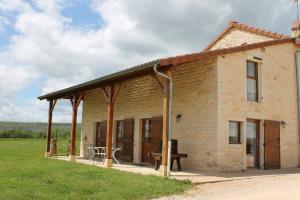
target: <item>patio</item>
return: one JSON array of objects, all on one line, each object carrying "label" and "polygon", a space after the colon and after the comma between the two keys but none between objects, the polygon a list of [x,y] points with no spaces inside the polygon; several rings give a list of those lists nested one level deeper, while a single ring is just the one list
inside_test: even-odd
[{"label": "patio", "polygon": [[[169,177],[179,180],[190,180],[193,184],[197,185],[209,183],[225,182],[237,180],[251,179],[256,178],[269,177],[285,175],[290,174],[300,174],[300,168],[288,168],[290,169],[270,170],[262,170],[250,169],[246,171],[230,172],[207,172],[185,171],[171,171]],[[155,170],[154,166],[146,166],[135,164],[126,164],[122,163],[120,164],[115,164],[110,168],[122,171],[144,175],[153,175],[160,176],[160,172]],[[100,167],[106,168],[104,164],[101,162],[86,159],[76,156],[75,158],[75,162],[78,163],[90,165],[94,165]],[[54,156],[50,158],[68,161],[68,156]]]}]

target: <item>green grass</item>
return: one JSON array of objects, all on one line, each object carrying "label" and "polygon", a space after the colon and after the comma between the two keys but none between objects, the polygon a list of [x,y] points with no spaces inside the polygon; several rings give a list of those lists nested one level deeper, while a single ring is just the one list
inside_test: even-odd
[{"label": "green grass", "polygon": [[157,197],[183,191],[191,187],[191,183],[167,179],[161,177],[149,176],[145,176],[122,172],[111,169],[107,169],[81,164],[44,158],[45,140],[33,139],[2,139],[0,142],[0,199],[11,199],[15,200],[22,199],[99,199],[148,199],[153,197]]}]

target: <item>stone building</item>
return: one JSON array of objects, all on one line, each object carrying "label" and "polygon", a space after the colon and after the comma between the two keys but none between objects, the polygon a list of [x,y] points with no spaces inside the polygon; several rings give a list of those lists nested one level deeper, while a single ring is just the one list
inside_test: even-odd
[{"label": "stone building", "polygon": [[[103,77],[65,89],[41,96],[39,99],[46,99],[50,102],[48,138],[51,138],[51,124],[53,108],[57,99],[71,98],[73,107],[73,121],[75,125],[78,105],[83,102],[80,154],[83,158],[88,156],[87,145],[104,146],[111,150],[114,146],[123,147],[119,158],[125,162],[144,164],[154,164],[149,156],[150,152],[162,151],[162,165],[166,166],[168,130],[169,118],[171,123],[170,135],[172,139],[177,139],[179,152],[188,154],[187,158],[182,160],[182,169],[205,171],[224,171],[245,170],[249,168],[271,169],[295,167],[299,166],[300,149],[299,138],[297,84],[295,54],[299,46],[298,36],[299,23],[295,22],[292,28],[292,37],[257,28],[236,22],[231,22],[225,30],[201,52],[160,59],[143,64]],[[75,155],[75,138],[73,125],[70,158]],[[155,69],[172,78],[173,87],[167,79],[158,74]],[[106,158],[106,165],[111,167],[111,156],[109,152]],[[158,150],[161,142],[162,149]],[[47,155],[49,145],[47,141]]]}]

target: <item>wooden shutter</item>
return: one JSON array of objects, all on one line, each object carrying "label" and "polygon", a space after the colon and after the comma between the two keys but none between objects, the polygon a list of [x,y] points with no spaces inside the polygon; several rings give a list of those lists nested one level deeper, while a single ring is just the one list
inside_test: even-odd
[{"label": "wooden shutter", "polygon": [[264,168],[267,169],[280,169],[280,122],[276,121],[273,121],[265,120],[264,125],[264,161],[265,159]]}]

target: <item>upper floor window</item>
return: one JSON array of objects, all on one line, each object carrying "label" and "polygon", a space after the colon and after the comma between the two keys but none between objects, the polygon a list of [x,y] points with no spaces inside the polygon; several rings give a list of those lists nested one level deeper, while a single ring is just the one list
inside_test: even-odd
[{"label": "upper floor window", "polygon": [[247,100],[250,101],[258,101],[258,65],[256,62],[248,61],[247,62]]}]

